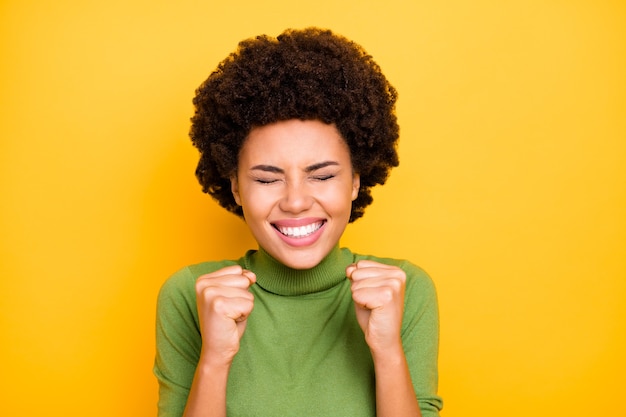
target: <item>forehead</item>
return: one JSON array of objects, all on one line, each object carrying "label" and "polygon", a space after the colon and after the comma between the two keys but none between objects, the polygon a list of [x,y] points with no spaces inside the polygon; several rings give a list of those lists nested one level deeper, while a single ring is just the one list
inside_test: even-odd
[{"label": "forehead", "polygon": [[287,164],[314,163],[323,160],[331,160],[340,163],[350,163],[350,154],[348,146],[336,127],[316,120],[287,120],[252,129],[241,149],[239,157],[239,165],[260,163]]}]

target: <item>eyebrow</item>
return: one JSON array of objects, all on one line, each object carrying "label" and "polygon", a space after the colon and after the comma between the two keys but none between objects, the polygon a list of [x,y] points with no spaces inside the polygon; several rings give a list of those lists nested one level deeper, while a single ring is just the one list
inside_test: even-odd
[{"label": "eyebrow", "polygon": [[[339,166],[339,163],[335,161],[325,161],[317,163],[307,166],[304,170],[308,173],[313,172],[320,169],[324,168],[328,166]],[[278,167],[271,165],[259,164],[261,165],[256,165],[251,168],[251,170],[258,170],[266,172],[282,174],[284,173],[284,170]]]}]

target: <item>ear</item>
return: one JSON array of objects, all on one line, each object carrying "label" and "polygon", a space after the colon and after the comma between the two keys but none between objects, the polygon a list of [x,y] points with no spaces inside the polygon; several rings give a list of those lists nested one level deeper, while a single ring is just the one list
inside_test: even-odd
[{"label": "ear", "polygon": [[242,205],[241,202],[241,198],[240,198],[238,181],[236,175],[230,176],[231,190],[236,203],[240,206]]},{"label": "ear", "polygon": [[352,201],[354,201],[357,197],[359,192],[360,186],[360,175],[356,173],[353,174],[352,194]]}]

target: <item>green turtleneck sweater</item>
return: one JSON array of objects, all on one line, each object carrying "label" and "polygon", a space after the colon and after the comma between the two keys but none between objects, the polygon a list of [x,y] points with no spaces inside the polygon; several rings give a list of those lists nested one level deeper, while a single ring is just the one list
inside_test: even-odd
[{"label": "green turtleneck sweater", "polygon": [[198,360],[202,344],[196,305],[195,282],[198,277],[230,265],[238,264],[256,274],[257,282],[249,288],[255,297],[254,307],[230,371],[227,389],[227,416],[283,417],[287,416],[354,417],[375,417],[375,377],[371,355],[355,316],[349,282],[345,275],[346,266],[361,259],[368,259],[401,267],[407,275],[402,337],[415,391],[424,417],[438,416],[442,403],[437,394],[438,313],[436,295],[432,281],[421,269],[406,261],[359,255],[337,247],[317,266],[309,270],[293,270],[279,263],[264,251],[250,251],[237,261],[206,262],[181,269],[165,282],[159,295],[157,310],[155,374],[159,382],[159,417],[182,416]]}]

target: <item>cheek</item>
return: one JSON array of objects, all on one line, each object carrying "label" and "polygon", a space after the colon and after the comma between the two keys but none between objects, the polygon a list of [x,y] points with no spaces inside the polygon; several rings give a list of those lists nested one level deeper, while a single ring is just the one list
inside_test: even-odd
[{"label": "cheek", "polygon": [[247,188],[247,187],[240,190],[240,198],[241,204],[245,212],[247,212],[249,216],[254,216],[265,215],[270,210],[274,203],[275,199],[271,191],[265,188],[261,189],[257,187],[253,187]]},{"label": "cheek", "polygon": [[347,188],[342,186],[341,189],[336,189],[325,194],[323,200],[325,203],[327,210],[338,214],[348,212],[346,213],[350,213],[352,205],[353,200],[353,191],[352,187]]}]

